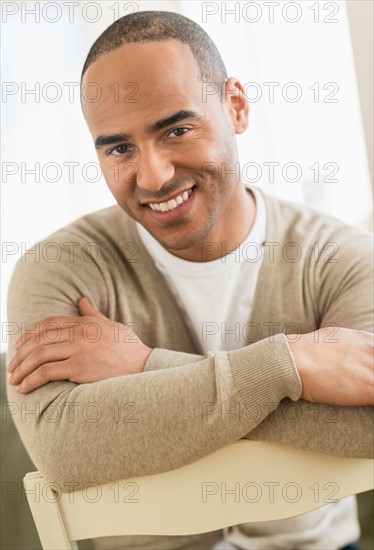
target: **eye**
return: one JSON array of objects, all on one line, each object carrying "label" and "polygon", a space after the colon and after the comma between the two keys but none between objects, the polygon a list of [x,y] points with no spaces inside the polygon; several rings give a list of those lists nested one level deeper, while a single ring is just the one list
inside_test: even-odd
[{"label": "eye", "polygon": [[122,144],[120,145],[115,146],[117,147],[112,148],[106,152],[107,157],[108,156],[112,155],[114,156],[118,156],[123,155],[129,152],[131,148],[131,145],[126,144]]},{"label": "eye", "polygon": [[167,135],[173,137],[172,134],[174,134],[174,137],[179,137],[185,134],[190,131],[190,128],[184,127],[179,127],[181,128],[177,128],[170,130]]}]

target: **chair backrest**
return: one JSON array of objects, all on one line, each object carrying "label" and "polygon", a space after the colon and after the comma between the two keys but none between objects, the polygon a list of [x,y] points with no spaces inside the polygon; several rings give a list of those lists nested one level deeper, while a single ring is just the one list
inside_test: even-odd
[{"label": "chair backrest", "polygon": [[350,495],[372,489],[374,485],[374,459],[362,459],[340,458],[289,448],[275,443],[240,440],[191,464],[166,473],[116,481],[102,485],[91,484],[78,491],[61,493],[60,488],[46,479],[38,472],[28,473],[24,479],[25,490],[43,548],[48,550],[77,549],[76,540],[108,536],[137,535],[187,535],[207,532],[242,523],[284,519],[307,512]]}]

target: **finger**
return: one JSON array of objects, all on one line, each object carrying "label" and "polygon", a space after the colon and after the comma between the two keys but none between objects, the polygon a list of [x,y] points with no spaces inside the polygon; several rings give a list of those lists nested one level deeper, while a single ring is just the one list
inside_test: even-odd
[{"label": "finger", "polygon": [[15,371],[24,360],[34,351],[40,347],[66,343],[70,340],[64,334],[63,340],[62,338],[57,341],[46,342],[37,342],[31,338],[20,347],[13,356],[7,366],[7,369],[10,373]]},{"label": "finger", "polygon": [[68,344],[60,344],[52,346],[52,345],[41,346],[33,350],[19,365],[11,374],[8,380],[9,384],[19,384],[23,379],[42,366],[47,363],[61,361],[69,358],[71,354],[71,346]]},{"label": "finger", "polygon": [[[15,341],[14,346],[17,352],[26,342],[33,338],[38,344],[42,339],[46,340],[46,334],[56,331],[59,335],[64,330],[69,330],[73,327],[79,325],[79,321],[77,321],[77,317],[71,316],[62,316],[58,317],[49,317],[35,323],[26,328],[26,331]],[[49,342],[51,343],[51,338],[49,338]]]},{"label": "finger", "polygon": [[91,303],[87,297],[84,297],[80,299],[78,304],[80,313],[83,316],[94,316],[94,317],[107,319],[108,318],[104,315],[94,307],[93,307]]},{"label": "finger", "polygon": [[17,338],[13,344],[13,348],[17,351],[28,341],[30,340],[33,335],[37,332],[39,332],[39,328],[37,323],[35,323],[29,327],[27,327],[25,331],[21,333],[21,335]]},{"label": "finger", "polygon": [[46,363],[41,366],[24,379],[20,385],[16,387],[17,391],[22,394],[28,393],[52,381],[63,380],[69,380],[71,370],[71,366],[69,360],[50,363]]}]

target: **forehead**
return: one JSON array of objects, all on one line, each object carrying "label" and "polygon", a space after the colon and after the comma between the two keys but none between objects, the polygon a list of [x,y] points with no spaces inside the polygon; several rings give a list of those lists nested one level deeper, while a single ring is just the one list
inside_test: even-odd
[{"label": "forehead", "polygon": [[189,108],[202,109],[202,84],[200,80],[198,66],[188,46],[175,40],[161,42],[135,43],[126,45],[101,57],[90,66],[84,76],[82,84],[82,103],[87,122],[94,133],[104,130],[103,125],[123,122],[124,115],[127,120],[141,116],[147,124],[153,118],[161,118],[164,112],[176,111]]}]

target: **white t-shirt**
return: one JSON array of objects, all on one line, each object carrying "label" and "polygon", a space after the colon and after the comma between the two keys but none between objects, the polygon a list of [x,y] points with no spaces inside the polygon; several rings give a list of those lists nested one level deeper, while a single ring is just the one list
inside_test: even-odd
[{"label": "white t-shirt", "polygon": [[169,252],[138,223],[137,228],[143,243],[166,279],[180,308],[184,311],[197,345],[203,355],[213,352],[235,350],[248,345],[246,335],[251,314],[257,280],[263,257],[263,244],[266,232],[266,215],[264,199],[258,191],[253,190],[256,200],[256,218],[251,230],[243,243],[239,243],[236,249],[219,259],[205,262],[190,262],[175,256]]},{"label": "white t-shirt", "polygon": [[[247,186],[254,196],[256,203],[256,214],[254,224],[246,238],[235,250],[216,260],[204,262],[191,262],[175,256],[169,252],[141,225],[137,223],[137,229],[144,245],[168,283],[180,308],[185,314],[197,347],[202,355],[218,352],[239,349],[247,345],[246,336],[250,321],[257,282],[264,252],[263,244],[266,238],[267,213],[264,199],[261,191],[255,187]],[[218,544],[217,549],[232,548],[230,541],[238,548],[253,550],[268,550],[277,548],[287,550],[336,550],[356,540],[360,532],[357,516],[356,497],[348,497],[338,502],[291,519],[271,522],[246,524],[245,533],[237,526],[223,530],[226,541]]]}]

